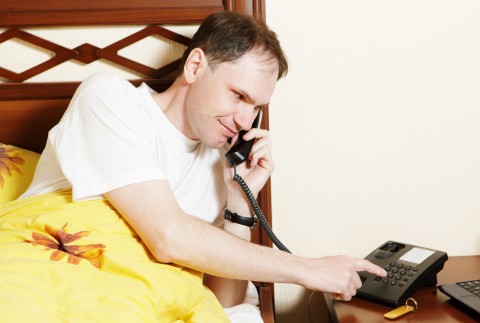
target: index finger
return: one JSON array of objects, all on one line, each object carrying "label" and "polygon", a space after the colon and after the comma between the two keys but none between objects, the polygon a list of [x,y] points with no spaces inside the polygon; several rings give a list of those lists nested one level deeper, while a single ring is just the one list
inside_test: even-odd
[{"label": "index finger", "polygon": [[244,140],[250,140],[255,138],[259,139],[261,138],[268,137],[269,135],[269,131],[265,129],[259,128],[251,128],[243,137]]},{"label": "index finger", "polygon": [[366,271],[373,274],[383,277],[387,275],[387,272],[382,268],[365,259],[359,259],[359,261],[356,265],[356,270],[359,271]]}]

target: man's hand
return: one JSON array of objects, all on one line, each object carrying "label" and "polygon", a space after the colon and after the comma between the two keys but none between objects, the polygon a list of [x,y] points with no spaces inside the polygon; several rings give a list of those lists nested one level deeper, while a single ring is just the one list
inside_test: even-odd
[{"label": "man's hand", "polygon": [[386,276],[386,271],[380,267],[364,259],[356,258],[345,256],[334,256],[315,259],[308,259],[307,270],[309,274],[305,277],[305,281],[300,283],[309,289],[326,292],[330,293],[334,299],[348,301],[356,294],[356,290],[363,285],[357,272],[362,271],[366,271],[382,277]]},{"label": "man's hand", "polygon": [[[253,128],[244,135],[243,139],[247,141],[252,139],[256,140],[248,157],[246,162],[236,166],[237,173],[246,181],[253,195],[256,197],[267,181],[274,169],[274,164],[271,152],[271,148],[272,146],[269,131],[261,128]],[[233,168],[226,162],[225,164],[224,179],[230,192],[239,192],[241,191],[237,183],[233,183],[233,178],[234,172]]]}]

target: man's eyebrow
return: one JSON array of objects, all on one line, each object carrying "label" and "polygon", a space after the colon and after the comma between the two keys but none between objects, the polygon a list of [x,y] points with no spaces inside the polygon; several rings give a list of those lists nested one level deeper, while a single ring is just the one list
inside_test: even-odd
[{"label": "man's eyebrow", "polygon": [[[236,90],[235,91],[243,96],[248,103],[255,104],[255,102],[247,92],[247,91],[240,89]],[[258,107],[265,108],[267,108],[269,106],[269,102],[265,104],[258,105]]]}]

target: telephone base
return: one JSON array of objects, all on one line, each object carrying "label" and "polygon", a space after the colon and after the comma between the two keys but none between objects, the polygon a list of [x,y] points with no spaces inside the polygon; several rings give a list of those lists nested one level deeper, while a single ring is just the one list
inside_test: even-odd
[{"label": "telephone base", "polygon": [[448,257],[445,252],[392,241],[388,241],[364,258],[383,268],[387,271],[387,277],[380,277],[367,272],[359,273],[363,284],[361,288],[357,290],[357,297],[392,306],[398,306],[403,305],[407,298],[411,296],[417,289],[425,285],[430,286],[436,286],[437,282],[437,273],[444,268],[444,264]]}]

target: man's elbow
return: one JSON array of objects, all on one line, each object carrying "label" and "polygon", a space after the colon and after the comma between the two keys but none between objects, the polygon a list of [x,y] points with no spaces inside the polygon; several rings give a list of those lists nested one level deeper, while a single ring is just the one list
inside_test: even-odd
[{"label": "man's elbow", "polygon": [[168,242],[167,244],[162,243],[158,243],[158,241],[155,242],[153,246],[148,247],[149,250],[157,261],[163,263],[170,263],[173,261],[174,257],[172,254],[171,248],[168,246]]},{"label": "man's elbow", "polygon": [[170,253],[164,250],[162,249],[164,248],[155,248],[161,250],[155,250],[153,253],[154,258],[158,261],[158,262],[167,264],[168,263],[172,263],[174,258],[174,257],[171,256]]},{"label": "man's elbow", "polygon": [[174,263],[176,259],[180,259],[180,255],[178,255],[179,249],[175,242],[167,235],[160,238],[155,239],[155,241],[150,245],[149,249],[153,256],[156,260],[162,263]]}]

